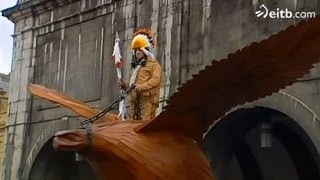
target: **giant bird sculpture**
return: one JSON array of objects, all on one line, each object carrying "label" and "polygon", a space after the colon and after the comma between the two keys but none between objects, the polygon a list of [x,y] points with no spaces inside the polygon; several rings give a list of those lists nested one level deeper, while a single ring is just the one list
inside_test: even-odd
[{"label": "giant bird sculpture", "polygon": [[[200,146],[203,135],[213,123],[221,117],[233,107],[262,98],[278,91],[295,82],[309,71],[318,60],[320,55],[320,19],[316,18],[301,22],[260,42],[255,42],[248,46],[229,55],[227,59],[223,59],[219,61],[212,61],[212,66],[207,66],[190,80],[180,87],[178,92],[172,95],[169,100],[168,105],[162,113],[153,120],[140,122],[125,121],[121,122],[116,120],[116,115],[108,113],[90,126],[85,129],[78,129],[62,131],[55,134],[53,146],[56,150],[65,151],[78,151],[90,162],[98,178],[102,180],[113,179],[143,179],[147,180],[154,179],[214,179],[209,163],[202,151]],[[102,111],[90,107],[85,104],[67,97],[60,93],[32,83],[28,89],[35,95],[66,107],[86,118],[91,117]]]}]

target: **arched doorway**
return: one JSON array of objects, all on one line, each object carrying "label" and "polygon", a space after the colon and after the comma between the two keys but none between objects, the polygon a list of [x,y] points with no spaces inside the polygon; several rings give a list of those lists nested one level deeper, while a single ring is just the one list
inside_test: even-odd
[{"label": "arched doorway", "polygon": [[[251,180],[264,179],[281,180],[285,179],[296,180],[301,180],[320,179],[319,153],[305,131],[293,120],[288,116],[276,110],[263,107],[253,107],[255,108],[240,109],[227,115],[216,124],[207,134],[204,139],[204,150],[210,161],[212,166],[213,172],[218,179],[229,180]],[[272,144],[267,142],[272,139]]]},{"label": "arched doorway", "polygon": [[96,178],[94,173],[91,167],[88,162],[79,158],[76,158],[76,154],[73,152],[55,152],[52,147],[52,139],[50,139],[42,148],[39,153],[35,160],[29,175],[29,180],[40,180],[38,179],[45,180],[95,180]]}]

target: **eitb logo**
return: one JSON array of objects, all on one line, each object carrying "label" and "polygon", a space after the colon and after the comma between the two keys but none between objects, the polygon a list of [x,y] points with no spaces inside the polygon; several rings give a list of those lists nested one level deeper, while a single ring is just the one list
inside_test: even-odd
[{"label": "eitb logo", "polygon": [[287,9],[289,8],[282,9],[278,8],[277,7],[275,11],[270,10],[263,4],[259,6],[259,11],[258,9],[255,13],[257,17],[261,17],[262,16],[264,18],[270,17],[268,18],[315,18],[316,14],[315,12],[296,12],[294,13],[289,10]]}]

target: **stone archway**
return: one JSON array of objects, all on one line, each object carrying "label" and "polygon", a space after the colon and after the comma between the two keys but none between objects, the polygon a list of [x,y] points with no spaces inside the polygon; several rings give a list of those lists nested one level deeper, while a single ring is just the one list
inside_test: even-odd
[{"label": "stone archway", "polygon": [[36,180],[40,179],[45,180],[92,180],[96,179],[96,177],[93,170],[87,161],[83,160],[77,160],[74,152],[54,152],[52,146],[52,142],[53,138],[51,138],[42,148],[36,158],[31,169],[28,180]]},{"label": "stone archway", "polygon": [[[310,137],[309,133],[298,122],[287,115],[277,110],[269,108],[256,106],[251,108],[241,108],[234,111],[223,117],[219,122],[215,124],[205,136],[204,141],[204,149],[211,163],[214,173],[218,179],[233,180],[250,179],[248,180],[263,179],[272,179],[276,180],[287,179],[297,180],[320,179],[320,173],[319,155],[316,145]],[[260,129],[262,123],[267,123],[271,125],[270,135],[272,133],[273,144],[269,149],[261,148],[261,133]]]},{"label": "stone archway", "polygon": [[58,131],[64,130],[68,128],[68,118],[59,121],[53,122],[44,129],[38,137],[35,142],[31,148],[30,152],[27,157],[26,163],[24,168],[23,177],[30,180],[36,180],[40,179],[49,180],[71,180],[75,179],[80,180],[91,180],[96,178],[88,162],[84,160],[80,161],[75,161],[75,152],[54,152],[52,146],[52,138],[54,134]]},{"label": "stone archway", "polygon": [[33,144],[27,157],[24,169],[23,176],[24,178],[28,179],[30,172],[37,157],[41,150],[44,146],[53,136],[57,131],[61,130],[65,130],[68,126],[68,119],[62,119],[59,121],[53,122],[46,127],[41,133]]}]

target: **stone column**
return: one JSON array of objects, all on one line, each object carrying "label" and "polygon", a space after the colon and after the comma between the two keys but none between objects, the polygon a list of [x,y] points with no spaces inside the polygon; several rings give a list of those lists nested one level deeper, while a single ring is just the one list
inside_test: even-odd
[{"label": "stone column", "polygon": [[32,82],[34,70],[33,60],[35,55],[33,45],[33,31],[32,29],[34,20],[32,14],[31,8],[26,8],[24,9],[19,5],[14,8],[3,11],[3,15],[15,23],[15,29],[13,37],[14,39],[14,43],[12,65],[9,95],[9,116],[8,120],[6,145],[4,162],[3,179],[7,180],[10,179],[21,179],[21,176],[23,168],[23,156],[26,134],[26,130],[29,116],[28,111],[30,100],[30,95],[27,90],[28,83]]}]

